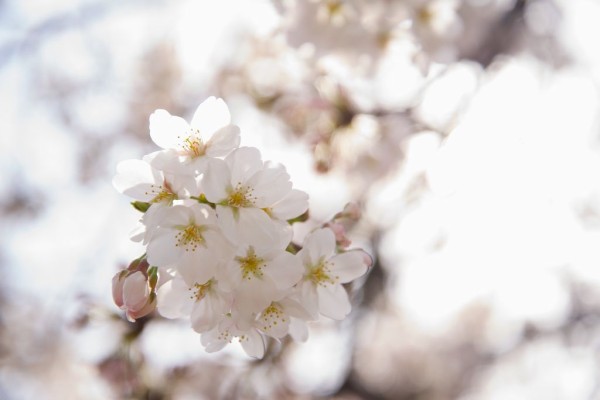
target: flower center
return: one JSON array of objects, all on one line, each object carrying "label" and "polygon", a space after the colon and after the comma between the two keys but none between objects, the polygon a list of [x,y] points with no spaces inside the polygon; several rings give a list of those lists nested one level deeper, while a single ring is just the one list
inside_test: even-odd
[{"label": "flower center", "polygon": [[236,257],[235,259],[240,265],[242,273],[242,278],[250,281],[253,277],[260,278],[263,276],[262,268],[265,266],[263,259],[257,257],[253,247],[249,247],[246,257]]},{"label": "flower center", "polygon": [[232,336],[229,330],[223,330],[225,331],[220,331],[217,337],[217,340],[221,341],[225,341],[229,343],[233,342],[232,341]]},{"label": "flower center", "polygon": [[203,229],[199,226],[191,224],[180,229],[176,236],[177,242],[175,246],[185,248],[186,251],[195,251],[199,245],[204,244],[204,239],[202,234]]},{"label": "flower center", "polygon": [[189,153],[192,157],[197,157],[203,155],[204,155],[205,148],[204,147],[201,140],[197,138],[194,138],[190,136],[184,140],[184,148],[188,154]]},{"label": "flower center", "polygon": [[189,298],[195,299],[196,303],[202,300],[210,289],[212,287],[213,281],[211,278],[209,281],[203,284],[195,283],[193,287],[189,288],[190,291],[194,291],[191,297]]},{"label": "flower center", "polygon": [[306,274],[306,279],[311,281],[315,285],[327,286],[329,284],[333,285],[339,280],[339,276],[332,276],[329,267],[328,269],[329,263],[322,258],[317,265],[312,267],[307,275]]},{"label": "flower center", "polygon": [[226,201],[226,204],[233,207],[252,207],[256,198],[253,194],[253,189],[250,187],[244,186],[240,183],[238,183],[235,189],[230,192],[228,197]]},{"label": "flower center", "polygon": [[[200,130],[192,128],[187,136],[182,141],[181,146],[184,153],[194,158],[205,155],[206,147],[200,138]],[[178,138],[182,138],[179,135]]]},{"label": "flower center", "polygon": [[177,195],[173,192],[166,182],[165,182],[163,186],[159,185],[153,185],[155,184],[150,185],[150,190],[144,194],[148,195],[155,195],[150,201],[150,203],[163,203],[172,204],[173,200],[177,199]]},{"label": "flower center", "polygon": [[262,323],[262,329],[265,333],[274,328],[280,323],[282,324],[286,322],[286,316],[283,312],[281,308],[274,303],[273,303],[263,311],[260,320]]}]

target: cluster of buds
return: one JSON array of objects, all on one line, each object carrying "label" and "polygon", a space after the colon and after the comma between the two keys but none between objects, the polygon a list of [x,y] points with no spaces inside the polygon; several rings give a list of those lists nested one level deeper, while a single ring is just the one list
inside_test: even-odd
[{"label": "cluster of buds", "polygon": [[263,161],[259,149],[240,146],[240,129],[231,122],[229,110],[223,100],[210,97],[199,106],[190,123],[163,110],[157,110],[150,117],[150,136],[161,149],[138,160],[127,160],[119,163],[113,183],[117,190],[133,198],[133,206],[144,213],[131,239],[143,243],[147,253],[113,278],[113,293],[116,304],[133,320],[156,310],[165,318],[188,318],[193,329],[201,334],[201,342],[208,352],[218,351],[236,338],[249,356],[263,358],[267,337],[281,339],[288,334],[298,341],[308,338],[307,321],[316,320],[320,315],[342,320],[351,310],[347,292],[343,285],[365,274],[371,263],[370,257],[362,250],[346,250],[336,244],[338,233],[326,226],[309,233],[301,246],[292,243],[292,223],[303,220],[308,211],[308,194],[292,187],[289,174],[282,165]]}]

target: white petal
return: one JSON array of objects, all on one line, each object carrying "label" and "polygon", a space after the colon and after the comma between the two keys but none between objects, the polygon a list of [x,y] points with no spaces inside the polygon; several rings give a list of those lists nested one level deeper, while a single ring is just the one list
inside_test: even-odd
[{"label": "white petal", "polygon": [[228,194],[226,190],[230,181],[230,172],[228,166],[223,160],[217,159],[211,159],[208,163],[206,171],[201,181],[202,188],[207,199],[211,202],[218,203],[227,198]]},{"label": "white petal", "polygon": [[216,268],[218,261],[210,250],[198,247],[195,251],[184,252],[177,263],[177,269],[181,274],[189,285],[192,285],[196,283],[204,283],[214,277]]},{"label": "white petal", "polygon": [[220,350],[230,342],[220,339],[221,332],[219,328],[216,328],[212,330],[201,335],[201,342],[207,352],[212,353]]},{"label": "white petal", "polygon": [[344,319],[351,311],[351,307],[346,290],[340,284],[336,284],[332,285],[328,285],[324,286],[320,285],[317,287],[317,291],[319,300],[319,312],[323,315],[330,318],[338,320]]},{"label": "white petal", "polygon": [[176,227],[185,226],[189,224],[194,222],[194,216],[193,212],[189,207],[182,205],[176,205],[171,207],[165,207],[163,211],[159,212],[162,214],[156,216],[155,220],[159,226],[164,227]]},{"label": "white petal", "polygon": [[207,143],[206,154],[211,157],[218,157],[225,156],[235,149],[239,147],[240,143],[240,131],[238,127],[234,125],[230,125],[224,127],[217,131]]},{"label": "white petal", "polygon": [[157,309],[160,315],[166,318],[181,318],[189,316],[192,308],[193,301],[190,297],[191,293],[188,289],[189,288],[182,279],[178,277],[162,285],[157,292]]},{"label": "white petal", "polygon": [[129,234],[130,241],[131,240],[135,242],[139,242],[143,240],[145,238],[146,234],[146,229],[145,225],[140,224],[134,228]]},{"label": "white petal", "polygon": [[264,357],[265,345],[263,336],[254,329],[252,329],[245,334],[245,340],[240,340],[242,346],[245,351],[250,357],[260,358]]},{"label": "white petal", "polygon": [[159,229],[152,237],[147,246],[147,257],[150,265],[159,266],[168,266],[177,261],[181,255],[181,250],[176,245],[178,244],[175,231],[170,229]]},{"label": "white petal", "polygon": [[215,276],[219,283],[219,286],[224,290],[228,291],[232,291],[239,287],[241,283],[242,279],[242,275],[241,270],[237,261],[232,259],[220,268],[216,269]]},{"label": "white petal", "polygon": [[222,99],[213,97],[211,96],[201,103],[196,110],[192,119],[191,124],[192,127],[200,130],[200,136],[205,143],[211,137],[214,132],[223,127],[230,124],[231,120],[230,114],[227,105]]},{"label": "white petal", "polygon": [[293,255],[283,250],[279,256],[267,264],[265,271],[273,281],[278,289],[282,290],[290,288],[298,282],[302,278],[303,272],[303,267],[299,259]]},{"label": "white petal", "polygon": [[[217,259],[223,262],[227,262],[234,252],[234,247],[224,236],[218,226],[213,227],[203,232],[203,236],[205,240],[206,247],[210,249]],[[215,222],[218,223],[218,220],[215,219]]]},{"label": "white petal", "polygon": [[188,136],[190,127],[185,120],[177,116],[173,116],[165,110],[158,109],[150,117],[150,135],[155,144],[164,149],[179,149],[182,139]]},{"label": "white petal", "polygon": [[146,239],[148,239],[156,232],[156,228],[164,221],[166,216],[171,212],[172,207],[167,206],[163,204],[157,203],[159,204],[152,204],[148,210],[144,213],[140,220],[145,226],[146,226],[147,230],[151,231]]},{"label": "white petal", "polygon": [[291,318],[290,323],[288,330],[290,335],[295,341],[304,342],[308,339],[308,328],[306,323],[304,320],[296,318]]},{"label": "white petal", "polygon": [[194,157],[190,159],[186,160],[186,170],[194,176],[199,176],[207,172],[208,165],[211,159],[210,157],[202,156],[197,156],[199,157]]},{"label": "white petal", "polygon": [[238,213],[237,227],[238,237],[242,240],[261,248],[285,249],[291,240],[293,233],[292,229],[286,222],[273,220],[261,209],[251,208],[239,208]]},{"label": "white petal", "polygon": [[215,307],[212,297],[207,295],[205,298],[196,303],[191,315],[191,320],[192,326],[195,331],[200,333],[208,331],[216,327],[218,323],[220,315],[218,312],[218,307]]},{"label": "white petal", "polygon": [[189,161],[184,158],[179,154],[179,150],[173,149],[168,149],[157,152],[148,162],[154,168],[165,173],[182,177],[182,176],[193,177],[195,172],[190,166]]},{"label": "white petal", "polygon": [[175,276],[175,272],[172,268],[168,267],[159,267],[158,274],[159,279],[158,280],[157,287],[161,287],[164,284],[174,279],[176,275]]},{"label": "white petal", "polygon": [[253,194],[256,198],[255,205],[258,208],[263,208],[270,207],[285,197],[292,189],[292,185],[289,175],[283,166],[267,163],[264,169],[257,173],[248,181],[248,185],[254,189]]},{"label": "white petal", "polygon": [[[305,237],[304,245],[304,249],[308,250],[308,254],[310,258],[310,262],[314,265],[323,257],[327,259],[331,257],[335,250],[335,235],[330,229],[322,228],[314,231]],[[303,260],[305,263],[309,260]]]},{"label": "white petal", "polygon": [[239,233],[237,228],[238,224],[237,218],[239,217],[238,210],[231,207],[225,206],[217,205],[216,210],[218,224],[221,230],[225,237],[233,243],[237,243],[239,239]]},{"label": "white petal", "polygon": [[365,261],[366,252],[365,254],[363,250],[354,250],[339,254],[330,259],[332,273],[339,277],[339,282],[346,283],[351,281],[363,275],[367,272],[368,267]]},{"label": "white petal", "polygon": [[284,307],[286,313],[291,316],[305,320],[311,320],[311,315],[307,310],[305,305],[295,299],[290,297],[287,297],[277,302]]},{"label": "white petal", "polygon": [[195,202],[190,204],[187,208],[191,211],[192,219],[197,226],[201,226],[216,227],[217,222],[216,218],[216,214],[214,210],[209,206],[205,204]]},{"label": "white petal", "polygon": [[308,193],[299,190],[293,189],[281,200],[275,204],[271,206],[271,214],[275,217],[282,220],[287,220],[292,219],[301,215],[308,209]]},{"label": "white petal", "polygon": [[276,338],[281,338],[287,334],[290,321],[289,317],[281,307],[276,304],[273,304],[262,312],[260,317],[256,322],[258,330],[259,329],[266,335]]},{"label": "white petal", "polygon": [[256,313],[245,313],[234,307],[231,311],[231,317],[234,322],[234,325],[236,329],[235,331],[238,336],[243,334],[247,331],[254,328],[256,321]]},{"label": "white petal", "polygon": [[151,166],[144,161],[132,159],[120,162],[117,166],[117,174],[112,180],[113,185],[119,192],[138,200],[147,201],[151,200],[153,196],[145,194],[149,189],[151,184],[156,183]]},{"label": "white petal", "polygon": [[190,195],[198,196],[200,193],[197,181],[195,177],[191,175],[177,174],[165,173],[164,180],[171,190],[171,191],[177,195],[178,199],[182,200],[189,199]]},{"label": "white petal", "polygon": [[253,313],[258,313],[270,305],[273,300],[278,297],[279,293],[273,283],[266,279],[259,281],[256,277],[249,281],[244,280],[240,286],[238,287],[235,302],[235,308],[243,315],[250,315]]},{"label": "white petal", "polygon": [[263,168],[263,164],[260,152],[258,149],[250,147],[242,147],[235,150],[225,158],[231,172],[231,176],[230,181],[231,185],[235,187],[239,183],[244,183],[249,180],[252,176]]},{"label": "white petal", "polygon": [[319,312],[319,304],[317,290],[315,286],[312,282],[308,281],[304,281],[299,284],[299,290],[298,294],[304,307],[309,314],[310,318],[314,320],[318,318]]}]

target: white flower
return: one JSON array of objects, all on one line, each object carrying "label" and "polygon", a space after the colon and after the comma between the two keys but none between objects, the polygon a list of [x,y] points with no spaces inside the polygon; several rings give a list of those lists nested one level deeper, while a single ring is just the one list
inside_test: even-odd
[{"label": "white flower", "polygon": [[251,323],[245,326],[239,323],[240,319],[234,313],[224,316],[218,326],[210,331],[202,334],[201,341],[208,352],[218,351],[235,339],[239,341],[246,353],[252,357],[263,358],[265,349],[265,335],[279,339],[290,333],[295,339],[306,340],[307,332],[305,321],[309,314],[299,302],[286,298],[277,302],[273,302],[266,307],[258,314],[253,314]]},{"label": "white flower", "polygon": [[244,330],[240,329],[236,326],[234,318],[230,316],[225,316],[221,321],[217,327],[201,335],[201,342],[207,352],[215,352],[220,350],[235,339],[237,339],[246,353],[251,357],[260,358],[264,357],[265,347],[265,338],[254,326]]},{"label": "white flower", "polygon": [[250,319],[252,314],[261,311],[271,303],[284,297],[287,290],[292,288],[302,277],[303,270],[299,260],[290,253],[284,251],[282,247],[274,247],[262,248],[251,245],[243,245],[238,247],[234,257],[221,269],[217,273],[217,278],[225,290],[233,291],[235,297],[233,306],[235,310],[239,312],[239,320],[242,325]]},{"label": "white flower", "polygon": [[[302,342],[308,338],[307,321],[315,319],[321,314],[336,319],[343,319],[351,310],[344,284],[364,274],[370,263],[369,257],[360,249],[337,254],[334,232],[330,229],[320,229],[307,236],[302,249],[295,255],[288,251],[293,233],[290,224],[308,210],[308,194],[294,188],[284,166],[262,161],[259,149],[247,147],[239,148],[239,129],[231,124],[229,110],[222,100],[211,97],[199,106],[190,124],[164,110],[158,110],[150,116],[150,133],[153,141],[163,149],[138,160],[128,160],[119,164],[113,183],[119,191],[136,199],[134,206],[144,213],[132,238],[146,246],[146,254],[113,277],[113,295],[115,303],[124,310],[130,320],[150,313],[156,308],[164,318],[188,318],[193,329],[201,335],[201,342],[208,352],[215,352],[236,339],[249,356],[263,358],[268,338],[279,340],[287,335]],[[349,244],[340,220],[346,214],[338,214],[331,223],[344,246]]]},{"label": "white flower", "polygon": [[[227,106],[223,100],[212,97],[208,97],[197,109],[189,125],[182,117],[173,116],[165,110],[158,109],[150,117],[150,134],[153,141],[159,146],[167,151],[165,154],[178,156],[178,161],[187,165],[191,165],[191,171],[201,169],[206,157],[219,157],[224,156],[240,145],[239,127],[231,124],[231,117]],[[155,164],[168,170],[178,170],[178,164],[170,162],[177,159],[163,154],[155,159]]]},{"label": "white flower", "polygon": [[157,293],[158,311],[165,318],[190,318],[191,324],[195,331],[201,333],[215,328],[222,317],[229,312],[231,305],[231,295],[221,290],[217,281],[213,279],[202,281],[203,273],[198,273],[202,268],[198,267],[183,271],[160,288]]},{"label": "white flower", "polygon": [[117,166],[117,173],[113,180],[113,186],[121,193],[140,201],[157,204],[171,205],[174,200],[187,197],[188,190],[195,187],[195,182],[193,178],[179,175],[169,174],[151,166],[150,163],[155,157],[157,152],[146,156],[143,160],[130,159],[120,162]]},{"label": "white flower", "polygon": [[200,282],[205,282],[214,276],[217,266],[224,254],[229,252],[229,245],[218,229],[215,212],[209,206],[197,203],[190,200],[183,204],[159,210],[153,220],[158,224],[149,239],[147,250],[147,257],[151,265],[164,266],[175,266],[180,272],[196,268]]},{"label": "white flower", "polygon": [[290,334],[295,338],[305,338],[304,333],[307,332],[305,321],[310,319],[310,315],[300,302],[287,297],[280,300],[272,302],[269,306],[262,310],[256,319],[254,326],[266,335],[278,339]]},{"label": "white flower", "polygon": [[303,249],[299,251],[297,255],[303,263],[305,270],[303,280],[298,286],[298,293],[302,302],[314,318],[320,313],[328,317],[339,320],[349,314],[351,307],[346,290],[342,285],[363,275],[367,270],[370,263],[368,255],[362,250],[353,250],[335,255],[336,242],[334,233],[329,228],[318,229],[307,236],[304,242]]},{"label": "white flower", "polygon": [[215,159],[210,162],[201,183],[202,190],[209,201],[217,204],[216,210],[223,233],[233,242],[262,240],[266,243],[282,240],[290,242],[292,232],[286,221],[304,213],[308,207],[308,197],[304,192],[293,190],[290,178],[283,166],[262,162],[259,149],[243,147],[234,151],[223,160]]}]

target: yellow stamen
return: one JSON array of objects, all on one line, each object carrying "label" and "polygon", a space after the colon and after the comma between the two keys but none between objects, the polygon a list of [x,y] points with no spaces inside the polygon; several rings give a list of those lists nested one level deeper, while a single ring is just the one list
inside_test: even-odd
[{"label": "yellow stamen", "polygon": [[186,251],[195,251],[199,245],[204,244],[204,239],[202,235],[203,229],[199,226],[191,224],[179,229],[181,230],[176,235],[177,242],[176,247],[184,247]]},{"label": "yellow stamen", "polygon": [[281,308],[274,303],[270,303],[272,304],[264,310],[263,310],[261,318],[262,323],[262,331],[266,332],[278,325],[279,322],[283,324],[286,320],[286,317]]},{"label": "yellow stamen", "polygon": [[317,285],[326,286],[329,284],[333,285],[338,282],[340,276],[332,276],[329,268],[328,268],[330,264],[322,258],[321,259],[318,264],[310,268],[310,272],[305,276],[305,279],[310,280],[313,284]]},{"label": "yellow stamen", "polygon": [[[193,128],[183,136],[186,138],[182,140],[181,145],[184,153],[194,158],[205,155],[206,150],[206,146],[200,138],[200,131]],[[181,136],[178,136],[178,139],[181,139]]]},{"label": "yellow stamen", "polygon": [[211,280],[210,280],[204,284],[195,283],[193,287],[189,288],[190,291],[194,291],[193,295],[189,298],[195,299],[196,302],[201,301],[206,295],[212,286],[213,282],[212,278]]},{"label": "yellow stamen", "polygon": [[252,277],[261,278],[263,275],[262,269],[265,265],[263,259],[257,257],[253,247],[249,247],[246,257],[236,257],[235,259],[240,265],[242,272],[242,278],[251,281]]},{"label": "yellow stamen", "polygon": [[235,189],[230,191],[229,195],[226,201],[226,204],[233,207],[252,207],[256,198],[253,194],[253,189],[249,187],[244,186],[240,183],[238,183]]},{"label": "yellow stamen", "polygon": [[145,192],[146,195],[155,195],[150,201],[150,203],[164,203],[171,204],[174,200],[178,198],[178,197],[171,189],[166,181],[161,185],[156,185],[152,184],[149,191]]}]

